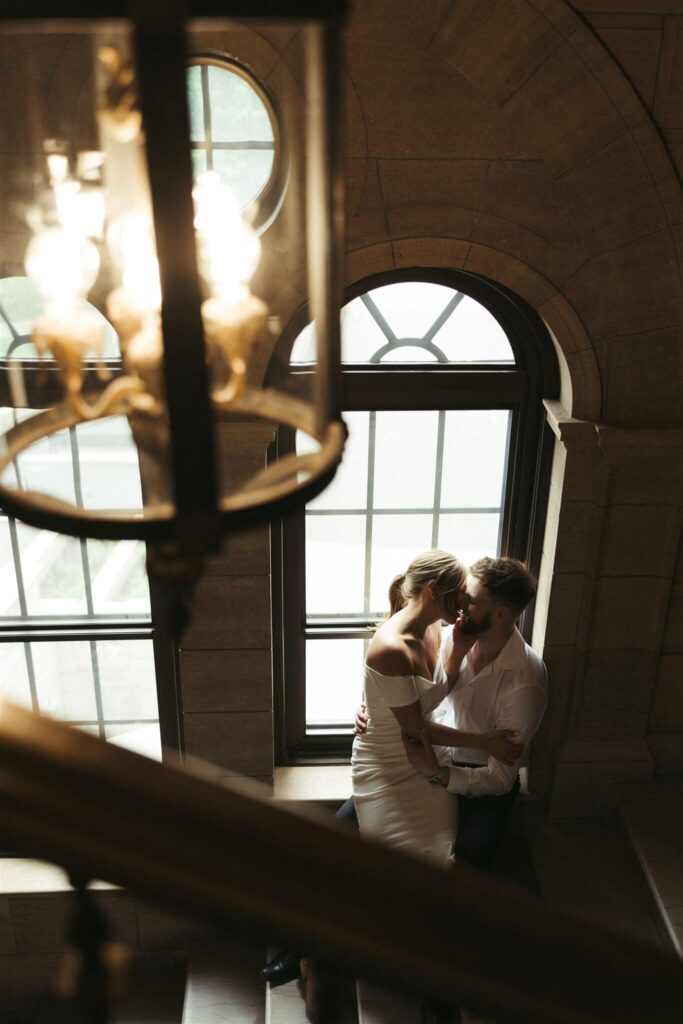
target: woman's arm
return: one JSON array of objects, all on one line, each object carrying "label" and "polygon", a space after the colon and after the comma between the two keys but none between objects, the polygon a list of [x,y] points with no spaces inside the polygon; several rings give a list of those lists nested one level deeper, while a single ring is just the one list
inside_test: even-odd
[{"label": "woman's arm", "polygon": [[404,734],[414,740],[419,740],[424,730],[430,742],[440,746],[449,746],[479,749],[506,764],[512,764],[520,757],[523,749],[521,745],[513,741],[509,732],[500,730],[492,733],[474,733],[466,732],[424,720],[421,714],[419,700],[409,705],[390,708]]},{"label": "woman's arm", "polygon": [[451,630],[446,634],[442,652],[442,664],[448,680],[448,693],[451,690],[459,674],[460,668],[463,660],[476,641],[476,636],[461,633],[462,620],[459,616]]}]

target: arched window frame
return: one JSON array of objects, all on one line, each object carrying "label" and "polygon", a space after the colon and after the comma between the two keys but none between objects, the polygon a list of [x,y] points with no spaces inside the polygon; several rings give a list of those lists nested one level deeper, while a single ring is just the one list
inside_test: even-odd
[{"label": "arched window frame", "polygon": [[[478,275],[457,270],[415,268],[378,274],[358,281],[346,289],[345,303],[378,287],[402,282],[425,281],[457,289],[481,304],[495,317],[507,336],[514,355],[514,364],[440,363],[343,364],[343,410],[402,410],[511,409],[508,468],[504,491],[500,552],[526,561],[535,572],[539,570],[552,455],[552,434],[546,424],[542,401],[559,395],[559,372],[552,342],[539,315],[525,302],[506,288]],[[347,759],[352,739],[349,730],[307,736],[305,718],[305,639],[312,634],[305,620],[305,513],[302,509],[273,524],[273,617],[276,732],[276,762],[286,764]],[[278,367],[287,367],[292,345],[308,321],[307,308],[301,307],[286,328],[270,366],[274,383]],[[318,627],[318,635],[346,637],[365,635],[356,623],[338,622],[332,627]],[[280,428],[276,442],[278,457],[293,449],[293,432]],[[290,386],[312,372],[303,365],[289,366]],[[533,607],[529,608],[519,623],[528,640],[533,620]]]}]

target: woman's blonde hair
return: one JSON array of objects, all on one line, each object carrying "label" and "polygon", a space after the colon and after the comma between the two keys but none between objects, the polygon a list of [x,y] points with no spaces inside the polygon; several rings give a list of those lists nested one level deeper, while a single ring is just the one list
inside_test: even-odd
[{"label": "woman's blonde hair", "polygon": [[419,555],[411,562],[404,575],[401,590],[404,600],[417,596],[428,586],[432,586],[435,594],[440,597],[453,596],[444,603],[452,605],[457,613],[457,596],[464,587],[467,579],[467,567],[451,554],[440,550],[431,550]]}]

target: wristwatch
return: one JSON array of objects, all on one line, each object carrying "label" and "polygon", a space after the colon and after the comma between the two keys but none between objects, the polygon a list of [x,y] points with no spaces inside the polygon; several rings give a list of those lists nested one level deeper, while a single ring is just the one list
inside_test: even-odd
[{"label": "wristwatch", "polygon": [[448,786],[448,779],[444,781],[441,774],[441,770],[439,772],[429,776],[427,780],[431,785],[440,786],[444,788]]}]

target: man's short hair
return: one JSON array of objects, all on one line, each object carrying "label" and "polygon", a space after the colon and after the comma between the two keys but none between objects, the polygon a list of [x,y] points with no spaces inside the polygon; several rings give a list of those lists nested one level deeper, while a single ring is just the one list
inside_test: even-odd
[{"label": "man's short hair", "polygon": [[485,557],[480,559],[471,566],[470,572],[486,589],[494,601],[512,608],[520,614],[536,595],[537,580],[523,562],[509,557],[490,558]]}]

